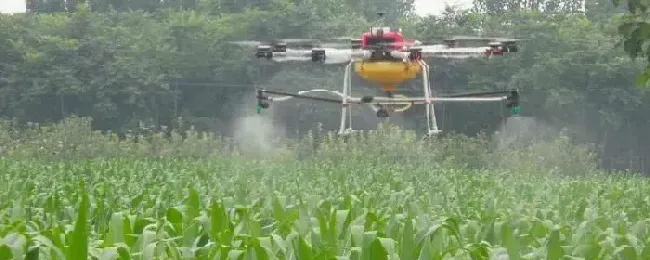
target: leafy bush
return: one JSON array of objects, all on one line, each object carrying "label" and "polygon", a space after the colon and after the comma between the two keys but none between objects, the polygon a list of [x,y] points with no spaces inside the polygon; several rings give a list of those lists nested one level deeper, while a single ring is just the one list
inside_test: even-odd
[{"label": "leafy bush", "polygon": [[597,162],[594,151],[586,146],[572,144],[568,137],[561,133],[555,136],[546,136],[538,140],[533,140],[532,136],[540,136],[537,132],[514,138],[515,145],[510,145],[504,149],[497,144],[495,139],[486,134],[475,137],[453,134],[427,139],[417,138],[415,133],[401,130],[393,125],[380,125],[377,131],[355,133],[348,137],[339,137],[332,133],[315,132],[300,140],[264,140],[266,149],[252,146],[252,150],[263,150],[254,154],[242,152],[237,141],[207,132],[199,132],[190,127],[182,133],[176,130],[156,131],[143,126],[134,134],[119,136],[113,133],[103,133],[91,130],[91,119],[71,117],[59,123],[48,126],[33,125],[21,126],[5,121],[0,124],[0,145],[4,158],[27,159],[36,158],[52,160],[62,160],[105,158],[220,158],[227,156],[262,159],[285,160],[316,160],[334,163],[385,164],[407,164],[433,168],[482,169],[496,169],[518,171],[556,173],[565,175],[586,174],[596,171]]}]

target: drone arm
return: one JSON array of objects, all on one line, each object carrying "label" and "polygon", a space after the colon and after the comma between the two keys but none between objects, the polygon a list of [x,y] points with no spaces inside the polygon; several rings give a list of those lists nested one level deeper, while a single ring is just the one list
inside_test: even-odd
[{"label": "drone arm", "polygon": [[289,62],[293,61],[304,62],[318,62],[331,64],[334,63],[346,63],[354,59],[362,59],[369,58],[371,54],[368,50],[350,49],[317,48],[309,50],[304,50],[286,49],[278,51],[267,48],[258,48],[256,55],[257,58],[271,60],[278,62]]},{"label": "drone arm", "polygon": [[[328,90],[322,89],[314,89],[316,90],[302,91],[296,93],[292,93],[279,91],[263,90],[257,90],[257,113],[261,113],[261,109],[265,109],[270,106],[270,102],[279,101],[285,101],[292,98],[298,98],[337,104],[343,104],[342,99],[329,98],[304,95],[304,93],[313,92],[326,92],[331,93],[337,95],[342,98],[343,94],[339,92],[335,91]],[[360,99],[348,97],[347,103],[360,103]],[[278,95],[282,97],[274,97],[266,96],[265,93],[268,94]]]},{"label": "drone arm", "polygon": [[475,99],[486,99],[491,98],[485,96],[499,95],[498,101],[507,100],[506,107],[509,108],[512,114],[517,115],[520,113],[520,97],[518,89],[509,89],[511,90],[493,91],[475,92],[456,94],[443,96],[440,98],[446,98],[452,100]]},{"label": "drone arm", "polygon": [[518,90],[516,89],[510,89],[512,90],[491,91],[473,92],[456,94],[446,95],[443,96],[446,97],[451,97],[449,98],[458,97],[477,97],[481,96],[500,95],[509,95],[513,96],[518,97]]},{"label": "drone arm", "polygon": [[255,55],[258,58],[265,58],[269,60],[279,61],[292,60],[308,60],[309,57],[311,57],[312,53],[310,50],[296,50],[290,49],[276,50],[272,50],[269,48],[258,48],[258,49]]},{"label": "drone arm", "polygon": [[502,95],[499,97],[508,101],[507,106],[509,108],[514,109],[519,107],[519,103],[520,99],[519,92],[517,89],[509,89],[511,90],[493,91],[475,92],[456,94],[442,96],[443,98],[458,99],[471,98],[485,96],[498,95]]},{"label": "drone arm", "polygon": [[[259,100],[270,100],[268,101],[278,100],[271,97],[262,95],[265,93],[284,96],[286,97],[293,98],[298,98],[307,99],[326,102],[330,103],[334,103],[341,104],[342,102],[341,100],[330,98],[320,97],[310,96],[304,95],[300,93],[291,93],[278,91],[264,90],[258,90],[258,96],[257,96]],[[284,100],[287,98],[283,99]]]},{"label": "drone arm", "polygon": [[512,45],[505,45],[501,43],[494,43],[490,45],[482,47],[451,47],[447,45],[435,45],[417,46],[408,50],[412,55],[416,54],[421,58],[435,58],[458,59],[462,59],[486,57],[498,55],[502,55],[507,52],[517,52],[516,46]]},{"label": "drone arm", "polygon": [[479,48],[433,48],[429,49],[424,47],[421,52],[421,58],[437,58],[458,59],[477,58],[490,56],[494,54],[489,47],[483,47]]}]

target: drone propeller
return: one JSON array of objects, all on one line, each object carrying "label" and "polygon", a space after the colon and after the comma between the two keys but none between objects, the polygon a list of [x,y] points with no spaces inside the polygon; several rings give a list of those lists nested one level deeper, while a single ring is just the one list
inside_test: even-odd
[{"label": "drone propeller", "polygon": [[228,42],[236,45],[247,46],[248,46],[252,47],[260,45],[261,45],[265,44],[259,41],[230,41]]},{"label": "drone propeller", "polygon": [[319,42],[318,40],[314,39],[272,39],[274,40],[254,41],[249,40],[237,41],[228,41],[231,43],[238,45],[246,46],[273,45],[286,44],[314,44]]},{"label": "drone propeller", "polygon": [[457,40],[476,40],[480,41],[485,40],[526,40],[524,39],[510,38],[500,37],[482,36],[462,35],[454,35],[449,37],[445,37],[444,39]]},{"label": "drone propeller", "polygon": [[[240,41],[230,41],[230,43],[237,45],[249,47],[266,46],[282,46],[288,49],[288,45],[296,45],[291,48],[289,49],[299,49],[322,48],[344,48],[346,49],[351,47],[350,43],[353,39],[348,40],[348,42],[336,42],[337,39],[332,40],[332,39],[325,40],[313,39],[274,39],[276,40],[258,41],[252,41],[248,40]],[[341,38],[340,40],[346,40]]]},{"label": "drone propeller", "polygon": [[[327,58],[319,59],[319,61],[323,64],[329,65],[334,64],[344,64],[349,62],[352,58],[352,49],[322,48],[319,48],[318,52],[326,53]],[[284,63],[299,62],[314,61],[312,55],[312,51],[306,51],[297,51],[291,54],[275,57],[272,58],[274,62]]]},{"label": "drone propeller", "polygon": [[452,42],[461,43],[469,43],[490,44],[513,44],[520,41],[524,41],[528,39],[511,38],[497,37],[473,36],[453,36],[446,38],[442,39],[443,42],[448,43]]}]

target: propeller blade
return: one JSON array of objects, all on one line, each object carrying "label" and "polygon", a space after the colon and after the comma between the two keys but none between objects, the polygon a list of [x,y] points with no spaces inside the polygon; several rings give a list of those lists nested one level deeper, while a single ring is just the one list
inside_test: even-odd
[{"label": "propeller blade", "polygon": [[319,42],[319,40],[315,39],[278,39],[274,41],[276,42],[291,43],[312,43]]},{"label": "propeller blade", "polygon": [[497,37],[477,36],[467,36],[459,35],[461,36],[456,35],[446,39],[447,40],[469,41],[520,41],[526,40],[528,39],[511,38],[501,37]]},{"label": "propeller blade", "polygon": [[357,37],[349,37],[345,36],[343,37],[339,37],[329,38],[326,40],[331,41],[348,41],[360,39]]},{"label": "propeller blade", "polygon": [[349,49],[352,47],[350,42],[323,42],[319,40],[313,39],[277,39],[279,40],[267,41],[255,41],[251,40],[233,41],[229,41],[229,43],[241,46],[250,47],[254,47],[262,45],[272,46],[276,44],[285,44],[291,46],[304,49],[307,48],[328,48]]},{"label": "propeller blade", "polygon": [[259,41],[229,41],[229,43],[230,43],[243,46],[249,46],[253,47],[255,46],[262,45],[263,43]]},{"label": "propeller blade", "polygon": [[325,57],[326,57],[324,61],[325,64],[340,64],[349,62],[352,58],[352,51],[349,49],[345,50],[339,49],[334,49],[326,48],[325,51]]},{"label": "propeller blade", "polygon": [[322,48],[337,48],[341,49],[345,48],[346,49],[350,49],[351,45],[350,43],[322,43],[318,45],[318,46]]},{"label": "propeller blade", "polygon": [[271,45],[281,43],[289,44],[292,43],[316,43],[320,41],[313,39],[275,39],[273,40],[269,40],[259,41],[249,40],[233,41],[229,41],[229,42],[234,44],[250,46],[263,45]]}]

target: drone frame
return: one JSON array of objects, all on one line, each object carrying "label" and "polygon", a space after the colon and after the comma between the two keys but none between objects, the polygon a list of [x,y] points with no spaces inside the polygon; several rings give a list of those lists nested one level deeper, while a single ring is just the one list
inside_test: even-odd
[{"label": "drone frame", "polygon": [[[260,113],[262,109],[268,108],[271,102],[285,101],[294,98],[299,98],[338,104],[342,106],[338,135],[347,135],[355,131],[351,128],[352,124],[352,115],[350,106],[364,104],[370,105],[373,110],[378,113],[378,117],[388,117],[388,115],[380,116],[380,112],[385,105],[426,105],[427,136],[436,135],[441,132],[438,125],[434,104],[440,102],[498,102],[507,101],[506,107],[510,109],[511,113],[515,115],[519,115],[519,91],[515,89],[496,91],[475,92],[450,95],[434,96],[432,87],[429,81],[429,65],[423,60],[416,60],[422,71],[422,84],[423,96],[412,98],[383,97],[365,96],[359,98],[350,96],[351,88],[352,65],[357,61],[353,60],[347,64],[345,68],[342,92],[322,89],[316,89],[301,91],[294,93],[261,89],[257,89],[257,112]],[[313,92],[323,92],[337,95],[340,99],[304,95]],[[283,97],[269,97],[264,93],[278,95]]]}]

